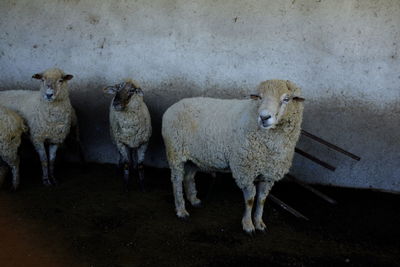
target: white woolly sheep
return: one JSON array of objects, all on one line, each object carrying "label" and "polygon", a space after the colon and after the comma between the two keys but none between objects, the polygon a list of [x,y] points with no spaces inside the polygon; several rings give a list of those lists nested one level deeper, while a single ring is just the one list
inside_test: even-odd
[{"label": "white woolly sheep", "polygon": [[[20,179],[19,176],[19,162],[18,149],[21,143],[21,135],[28,130],[22,118],[17,114],[11,110],[4,107],[0,106],[0,160],[4,161],[7,165],[11,168],[13,177],[12,182],[12,186],[15,191],[18,187]],[[0,186],[4,179],[6,172],[4,166],[1,166],[0,175]]]},{"label": "white woolly sheep", "polygon": [[[62,144],[70,131],[73,112],[69,97],[67,82],[74,77],[69,74],[65,74],[61,69],[53,68],[34,75],[31,77],[42,81],[40,91],[18,90],[0,91],[0,104],[14,110],[22,116],[26,122],[29,128],[29,136],[40,158],[43,172],[42,176],[43,184],[47,186],[57,182],[54,177],[54,164],[58,147]],[[48,144],[49,155],[47,155],[46,148]]]},{"label": "white woolly sheep", "polygon": [[130,167],[139,171],[139,186],[144,191],[144,169],[143,164],[148,144],[152,131],[150,114],[146,105],[143,100],[143,92],[137,82],[132,80],[127,80],[117,85],[105,87],[103,91],[109,94],[115,94],[111,103],[109,115],[111,137],[117,147],[121,157],[124,171],[124,181],[129,188]]},{"label": "white woolly sheep", "polygon": [[[162,120],[162,134],[166,148],[167,157],[171,171],[171,176],[177,217],[186,218],[190,214],[186,211],[182,188],[183,182],[187,198],[193,206],[199,206],[201,203],[197,196],[194,178],[197,171],[212,172],[231,172],[236,183],[243,192],[246,206],[242,222],[243,229],[249,233],[259,230],[264,231],[266,227],[262,219],[264,202],[274,182],[283,178],[290,168],[296,143],[299,137],[301,127],[303,108],[301,103],[304,99],[299,97],[300,89],[289,81],[275,80],[268,80],[260,84],[258,88],[259,95],[252,95],[253,99],[239,100],[228,100],[198,97],[184,99],[171,106],[165,113]],[[257,191],[257,203],[254,215],[254,225],[251,216],[252,208]]]}]

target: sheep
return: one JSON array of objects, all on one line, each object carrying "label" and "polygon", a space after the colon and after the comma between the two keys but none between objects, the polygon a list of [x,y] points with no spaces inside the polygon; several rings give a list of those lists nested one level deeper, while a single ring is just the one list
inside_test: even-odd
[{"label": "sheep", "polygon": [[106,93],[115,95],[111,102],[109,114],[110,127],[110,131],[112,139],[118,149],[123,166],[124,174],[123,178],[126,186],[129,188],[130,178],[130,166],[139,171],[139,185],[142,191],[144,191],[144,168],[143,164],[150,137],[152,133],[151,118],[147,107],[143,100],[144,93],[136,81],[129,79],[124,82],[112,86],[108,86],[102,90]]},{"label": "sheep", "polygon": [[[283,178],[290,168],[296,143],[300,135],[303,109],[303,98],[299,97],[300,89],[290,81],[276,80],[268,80],[261,83],[258,87],[258,95],[252,95],[252,99],[220,99],[200,97],[182,99],[167,109],[162,118],[162,134],[166,149],[167,158],[171,171],[171,178],[175,202],[176,213],[179,218],[185,219],[190,215],[185,208],[182,185],[183,181],[186,197],[193,206],[201,206],[201,201],[196,197],[197,193],[194,178],[197,171],[211,172],[231,172],[236,184],[243,192],[245,203],[245,210],[242,220],[243,230],[249,233],[254,233],[255,229],[263,231],[267,228],[262,219],[264,202],[270,190],[275,182]],[[254,215],[254,225],[251,217],[254,200],[257,191],[257,203]]]},{"label": "sheep", "polygon": [[[13,177],[12,182],[12,186],[13,190],[17,189],[20,181],[19,172],[19,162],[18,149],[21,143],[21,135],[26,132],[28,129],[23,120],[19,115],[11,110],[4,107],[0,105],[0,160],[4,161],[7,165],[11,168]],[[5,166],[0,166],[0,187],[3,182],[6,172]]]},{"label": "sheep", "polygon": [[[31,77],[42,81],[40,91],[16,90],[0,91],[0,104],[5,106],[19,113],[25,120],[29,129],[29,137],[39,155],[42,167],[42,180],[44,185],[48,186],[58,183],[54,177],[54,164],[58,147],[63,143],[70,130],[73,116],[73,112],[69,97],[67,82],[73,78],[73,75],[66,74],[60,69],[56,68],[52,68],[40,73],[35,74]],[[48,146],[48,156],[46,150],[46,146]]]}]

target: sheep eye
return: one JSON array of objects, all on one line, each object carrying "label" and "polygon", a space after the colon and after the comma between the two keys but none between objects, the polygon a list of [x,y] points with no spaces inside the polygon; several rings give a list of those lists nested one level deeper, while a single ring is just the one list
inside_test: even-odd
[{"label": "sheep eye", "polygon": [[57,81],[60,83],[62,83],[64,81],[61,79]]},{"label": "sheep eye", "polygon": [[290,98],[287,96],[282,100],[287,103],[288,101],[289,103]]}]

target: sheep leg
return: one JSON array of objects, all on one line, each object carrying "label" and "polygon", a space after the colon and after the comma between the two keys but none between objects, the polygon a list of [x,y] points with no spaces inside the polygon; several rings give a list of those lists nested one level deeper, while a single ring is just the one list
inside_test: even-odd
[{"label": "sheep leg", "polygon": [[1,159],[0,162],[0,188],[4,182],[8,170],[6,166],[2,164]]},{"label": "sheep leg", "polygon": [[144,166],[143,164],[145,159],[145,155],[147,150],[148,145],[146,144],[142,144],[137,150],[137,156],[138,170],[139,180],[139,184],[141,191],[145,192],[144,181]]},{"label": "sheep leg", "polygon": [[55,179],[54,172],[55,164],[56,154],[58,149],[58,145],[54,144],[50,144],[52,145],[49,145],[49,175],[50,179],[55,185],[57,184],[57,180]]},{"label": "sheep leg", "polygon": [[253,204],[254,204],[254,198],[256,194],[256,189],[254,183],[243,188],[242,189],[245,201],[245,211],[243,216],[242,221],[243,230],[250,234],[254,233],[255,232],[255,228],[253,224],[251,216]]},{"label": "sheep leg", "polygon": [[184,174],[184,168],[183,164],[178,165],[180,166],[171,166],[171,179],[173,187],[173,191],[174,195],[176,212],[177,216],[182,219],[186,219],[189,215],[185,208],[185,202],[183,196],[183,190],[182,185]]},{"label": "sheep leg", "polygon": [[117,143],[117,147],[119,151],[120,155],[122,159],[123,165],[123,179],[127,190],[129,188],[130,174],[130,169],[131,157],[129,149],[127,146],[121,143]]},{"label": "sheep leg", "polygon": [[[19,157],[17,156],[17,152],[16,150],[13,154],[14,155],[16,155],[6,159],[4,159],[4,160],[9,167],[11,168],[12,174],[12,188],[14,191],[17,190],[18,187],[20,182],[19,167]],[[6,172],[3,172],[4,176],[5,176]],[[0,184],[1,186],[1,182]]]},{"label": "sheep leg", "polygon": [[41,162],[42,170],[42,181],[45,186],[50,186],[51,184],[48,174],[48,159],[44,143],[35,143],[34,145],[37,152],[39,156]]},{"label": "sheep leg", "polygon": [[19,158],[17,158],[13,163],[11,166],[12,174],[13,175],[12,182],[12,186],[13,190],[17,190],[18,187],[20,183],[20,179],[19,164]]},{"label": "sheep leg", "polygon": [[265,231],[266,230],[266,226],[262,219],[264,204],[267,196],[273,185],[273,182],[267,181],[260,181],[257,185],[257,200],[256,207],[253,218],[254,224],[256,229],[261,231]]},{"label": "sheep leg", "polygon": [[197,207],[201,207],[201,202],[197,197],[197,192],[194,178],[196,173],[196,170],[192,168],[189,168],[185,170],[184,181],[183,179],[185,191],[187,198],[190,202],[192,206]]}]

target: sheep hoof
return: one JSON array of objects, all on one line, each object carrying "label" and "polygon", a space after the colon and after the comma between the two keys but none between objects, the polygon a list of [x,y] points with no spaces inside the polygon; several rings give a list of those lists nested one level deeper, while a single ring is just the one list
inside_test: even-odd
[{"label": "sheep hoof", "polygon": [[51,186],[52,184],[49,179],[43,179],[43,185],[47,187]]},{"label": "sheep hoof", "polygon": [[256,221],[255,225],[255,229],[260,231],[264,232],[268,229],[267,228],[264,222],[261,221],[257,223]]},{"label": "sheep hoof", "polygon": [[185,210],[177,212],[177,215],[179,219],[186,221],[189,219],[189,213]]},{"label": "sheep hoof", "polygon": [[250,231],[245,230],[246,234],[250,236],[251,237],[255,237],[255,230],[248,230]]},{"label": "sheep hoof", "polygon": [[254,223],[249,222],[251,223],[242,223],[243,227],[243,230],[248,234],[253,235],[255,232],[255,228],[253,224]]},{"label": "sheep hoof", "polygon": [[202,202],[200,201],[197,202],[192,204],[193,207],[198,208],[202,208],[203,206]]},{"label": "sheep hoof", "polygon": [[139,188],[141,192],[146,192],[146,187],[145,189],[144,182],[143,181],[139,181]]},{"label": "sheep hoof", "polygon": [[18,188],[18,184],[13,184],[11,188],[11,191],[15,192],[15,190],[16,192]]},{"label": "sheep hoof", "polygon": [[124,183],[124,187],[123,188],[124,192],[129,193],[131,191],[131,187],[130,183]]}]

